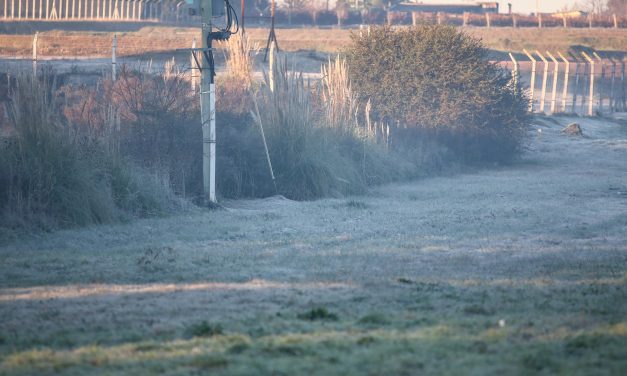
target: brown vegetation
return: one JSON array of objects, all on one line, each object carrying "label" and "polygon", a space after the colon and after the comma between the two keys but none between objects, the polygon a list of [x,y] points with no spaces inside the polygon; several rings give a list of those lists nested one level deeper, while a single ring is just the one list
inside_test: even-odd
[{"label": "brown vegetation", "polygon": [[[522,48],[545,50],[567,50],[570,46],[579,45],[602,50],[627,50],[627,29],[574,29],[553,28],[547,29],[506,27],[494,29],[469,27],[463,29],[467,33],[482,40],[485,46],[490,49],[522,52]],[[200,34],[197,28],[146,27],[136,32],[118,33],[118,55],[123,56],[139,55],[148,53],[173,52],[173,50],[190,48],[194,36],[199,40]],[[39,46],[39,57],[105,57],[110,56],[113,33],[101,32],[86,32],[55,31],[40,33]],[[309,50],[328,52],[339,52],[350,44],[350,36],[353,30],[338,29],[293,28],[295,29],[277,29],[277,36],[281,49],[286,51]],[[0,56],[16,56],[31,57],[32,35],[0,35]],[[265,46],[268,32],[266,28],[248,28],[246,31],[252,42]]]}]

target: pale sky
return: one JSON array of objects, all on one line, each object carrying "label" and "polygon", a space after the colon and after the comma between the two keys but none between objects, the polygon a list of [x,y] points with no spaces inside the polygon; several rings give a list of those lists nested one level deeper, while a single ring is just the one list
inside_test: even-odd
[{"label": "pale sky", "polygon": [[[499,0],[501,13],[507,13],[507,4],[511,2],[513,12],[520,13],[531,13],[535,12],[536,6],[536,0]],[[586,1],[566,0],[537,0],[539,5],[540,12],[553,12],[560,10],[566,6],[571,7],[577,3],[582,3]],[[449,3],[456,4],[469,3],[473,4],[482,1],[491,1],[489,0],[417,0],[417,2],[421,2],[426,4],[431,3]]]}]

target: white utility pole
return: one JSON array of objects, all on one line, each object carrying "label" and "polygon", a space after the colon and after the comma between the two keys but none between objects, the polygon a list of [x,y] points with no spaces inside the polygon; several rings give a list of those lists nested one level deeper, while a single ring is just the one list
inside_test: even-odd
[{"label": "white utility pole", "polygon": [[203,186],[205,199],[212,203],[216,202],[215,180],[216,150],[215,109],[215,93],[213,61],[208,61],[207,56],[211,56],[212,52],[211,50],[212,44],[211,36],[212,26],[212,0],[201,0],[200,5],[200,14],[202,22],[202,39],[201,43],[204,54],[202,59],[201,80],[200,100],[201,104],[201,114],[203,145]]}]

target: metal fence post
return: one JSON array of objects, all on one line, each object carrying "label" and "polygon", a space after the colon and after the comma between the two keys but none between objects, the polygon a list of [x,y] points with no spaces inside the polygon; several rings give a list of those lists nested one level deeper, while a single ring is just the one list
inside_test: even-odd
[{"label": "metal fence post", "polygon": [[560,58],[564,61],[565,65],[565,69],[563,86],[562,97],[562,112],[566,112],[567,103],[568,89],[569,77],[570,63],[568,59],[560,52],[559,51],[557,52]]},{"label": "metal fence post", "polygon": [[533,113],[534,107],[534,97],[535,89],[536,67],[536,59],[525,49],[523,49],[523,51],[532,62],[532,67],[530,81],[530,98],[529,111]]},{"label": "metal fence post", "polygon": [[546,88],[548,77],[548,62],[544,56],[537,50],[536,49],[536,54],[540,57],[544,64],[543,73],[542,85],[540,103],[540,111],[543,112],[544,110],[545,104]]},{"label": "metal fence post", "polygon": [[605,65],[603,59],[595,52],[593,52],[593,56],[598,60],[600,65],[601,65],[601,69],[599,85],[599,91],[598,89],[599,95],[599,111],[602,111],[603,107],[603,86],[605,78]]},{"label": "metal fence post", "polygon": [[582,54],[587,61],[589,62],[590,66],[590,78],[589,97],[588,112],[588,116],[592,116],[593,115],[593,111],[594,89],[594,74],[595,72],[594,67],[595,63],[593,59],[587,54],[583,51]]},{"label": "metal fence post", "polygon": [[556,103],[557,88],[559,69],[559,63],[555,57],[547,50],[546,52],[550,59],[553,61],[554,65],[553,78],[551,98],[551,103],[550,110],[552,114],[555,113]]},{"label": "metal fence post", "polygon": [[36,32],[33,39],[32,48],[32,57],[33,75],[36,76],[37,74],[37,54],[38,36],[38,32]]}]

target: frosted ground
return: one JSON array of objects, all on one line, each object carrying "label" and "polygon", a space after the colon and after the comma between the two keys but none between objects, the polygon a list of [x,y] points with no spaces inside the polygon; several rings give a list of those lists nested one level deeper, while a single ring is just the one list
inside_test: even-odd
[{"label": "frosted ground", "polygon": [[[176,217],[52,233],[0,247],[0,374],[164,373],[169,374],[383,374],[624,374],[627,364],[627,122],[557,117],[535,119],[527,153],[517,165],[477,170],[376,188],[364,196],[299,203],[279,199],[227,202],[228,211],[192,211]],[[582,124],[584,137],[563,136],[561,129],[574,119]]]}]

